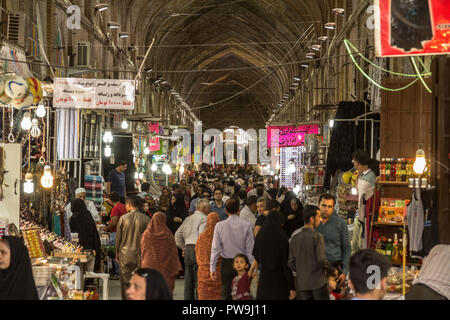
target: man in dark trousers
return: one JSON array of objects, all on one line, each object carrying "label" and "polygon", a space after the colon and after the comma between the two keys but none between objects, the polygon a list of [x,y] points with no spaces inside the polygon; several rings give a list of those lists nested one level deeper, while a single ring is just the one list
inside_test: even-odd
[{"label": "man in dark trousers", "polygon": [[108,195],[112,192],[117,192],[119,195],[122,203],[125,203],[126,193],[126,185],[125,172],[127,169],[127,162],[123,160],[119,162],[118,166],[110,171],[107,178],[106,186],[106,190]]},{"label": "man in dark trousers", "polygon": [[238,199],[234,198],[230,198],[225,205],[226,212],[229,217],[219,223],[215,226],[211,251],[210,266],[211,279],[215,280],[217,276],[216,269],[216,264],[220,255],[222,258],[221,272],[222,282],[222,298],[225,300],[232,300],[231,290],[231,286],[233,279],[237,274],[233,267],[234,257],[239,254],[245,254],[249,259],[251,265],[255,259],[252,254],[254,243],[254,239],[252,231],[252,227],[250,223],[239,218],[239,212],[240,204]]}]

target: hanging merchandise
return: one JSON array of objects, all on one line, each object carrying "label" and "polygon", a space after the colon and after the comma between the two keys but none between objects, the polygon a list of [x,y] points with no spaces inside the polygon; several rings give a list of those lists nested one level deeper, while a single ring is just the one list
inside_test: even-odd
[{"label": "hanging merchandise", "polygon": [[32,126],[30,131],[31,137],[36,138],[37,138],[41,135],[41,131],[38,125],[39,125],[39,123],[37,119],[33,119],[32,122]]},{"label": "hanging merchandise", "polygon": [[4,91],[7,96],[13,100],[16,99],[21,99],[25,97],[29,91],[29,86],[27,81],[23,78],[19,76],[13,75],[11,76],[7,76],[5,82],[5,86]]},{"label": "hanging merchandise", "polygon": [[100,212],[104,200],[103,197],[103,192],[104,180],[102,176],[86,175],[84,177],[84,182],[85,180],[84,186],[86,190],[86,200],[88,200],[93,201],[98,211]]},{"label": "hanging merchandise", "polygon": [[61,109],[56,111],[57,123],[57,156],[58,160],[77,159],[79,158],[79,111],[75,110],[67,109]]}]

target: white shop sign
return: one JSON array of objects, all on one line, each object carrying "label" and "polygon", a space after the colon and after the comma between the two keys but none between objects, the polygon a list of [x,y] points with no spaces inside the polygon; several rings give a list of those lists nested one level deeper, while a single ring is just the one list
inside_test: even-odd
[{"label": "white shop sign", "polygon": [[76,108],[99,109],[112,109],[133,110],[135,97],[135,80],[129,80],[93,79],[69,78],[54,78],[54,85],[53,104],[55,108]]}]

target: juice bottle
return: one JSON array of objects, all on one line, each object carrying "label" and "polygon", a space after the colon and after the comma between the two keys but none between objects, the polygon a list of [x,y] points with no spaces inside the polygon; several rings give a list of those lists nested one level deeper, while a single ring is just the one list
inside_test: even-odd
[{"label": "juice bottle", "polygon": [[393,262],[398,262],[400,261],[399,250],[399,245],[398,240],[397,233],[395,233],[394,240],[393,248],[392,259]]},{"label": "juice bottle", "polygon": [[386,168],[385,160],[386,162],[385,158],[382,158],[380,164],[380,181],[386,181],[385,178],[385,166]]},{"label": "juice bottle", "polygon": [[382,245],[381,238],[377,238],[379,239],[377,240],[375,248],[376,252],[377,252],[384,255],[384,252],[382,250]]},{"label": "juice bottle", "polygon": [[385,161],[386,161],[385,164],[385,180],[383,181],[390,181],[390,158],[386,158]]},{"label": "juice bottle", "polygon": [[401,173],[402,171],[401,180],[402,182],[406,182],[407,180],[406,163],[406,159],[404,158],[402,158],[401,165]]},{"label": "juice bottle", "polygon": [[390,169],[391,169],[390,176],[390,181],[396,181],[396,160],[395,158],[391,158],[391,162]]},{"label": "juice bottle", "polygon": [[402,168],[401,167],[402,163],[401,158],[398,158],[397,160],[396,169],[397,167],[396,177],[396,181],[399,182],[401,181],[402,172]]},{"label": "juice bottle", "polygon": [[386,246],[386,251],[385,255],[391,260],[392,260],[393,246],[393,244],[392,239],[389,238],[387,243]]},{"label": "juice bottle", "polygon": [[383,236],[381,239],[381,251],[380,253],[384,255],[386,254],[386,246],[387,242],[386,237]]}]

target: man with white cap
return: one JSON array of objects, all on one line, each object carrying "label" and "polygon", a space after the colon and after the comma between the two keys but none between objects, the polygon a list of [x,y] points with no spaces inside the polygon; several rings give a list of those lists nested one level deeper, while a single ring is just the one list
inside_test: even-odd
[{"label": "man with white cap", "polygon": [[[77,188],[75,191],[75,198],[83,199],[89,212],[92,214],[94,221],[100,221],[100,218],[97,210],[93,202],[89,200],[86,200],[86,190],[83,188]],[[70,203],[66,206],[66,211],[68,221],[72,215],[71,207],[71,203]]]}]

